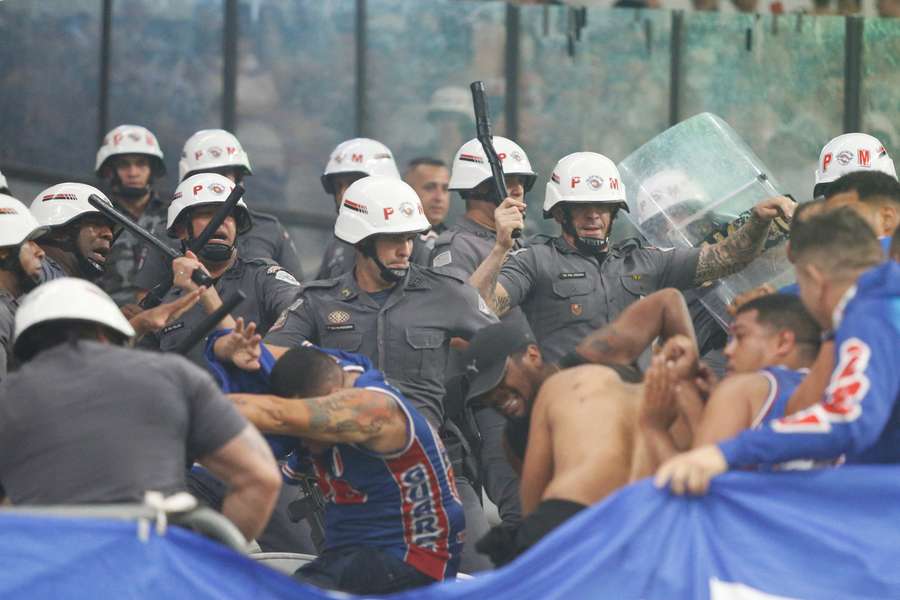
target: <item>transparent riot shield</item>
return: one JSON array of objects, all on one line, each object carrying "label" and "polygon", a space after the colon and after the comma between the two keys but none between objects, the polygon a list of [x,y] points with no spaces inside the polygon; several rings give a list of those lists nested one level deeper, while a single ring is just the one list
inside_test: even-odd
[{"label": "transparent riot shield", "polygon": [[[705,243],[716,243],[735,231],[749,218],[753,206],[763,199],[780,194],[779,185],[771,176],[771,172],[727,123],[711,113],[702,113],[671,127],[636,150],[618,165],[627,192],[628,216],[640,233],[652,244],[661,248],[682,247],[698,247]],[[728,321],[726,308],[736,295],[764,284],[778,288],[793,281],[794,273],[786,255],[788,224],[777,218],[770,230],[763,253],[743,270],[717,282],[715,291],[703,295],[703,304],[724,326]]]}]

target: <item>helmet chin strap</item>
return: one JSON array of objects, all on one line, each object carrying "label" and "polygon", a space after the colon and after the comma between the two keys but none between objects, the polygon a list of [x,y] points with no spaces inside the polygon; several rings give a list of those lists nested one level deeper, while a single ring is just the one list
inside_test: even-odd
[{"label": "helmet chin strap", "polygon": [[151,192],[151,186],[148,181],[147,185],[140,187],[130,187],[124,185],[118,175],[114,175],[111,183],[111,187],[114,194],[121,197],[131,199],[137,199],[142,197]]},{"label": "helmet chin strap", "polygon": [[363,254],[374,262],[380,271],[379,275],[385,281],[391,283],[396,283],[402,281],[408,274],[410,268],[389,268],[379,259],[375,250],[374,239],[370,238],[363,241],[360,245],[360,249]]},{"label": "helmet chin strap", "polygon": [[[210,241],[197,251],[198,257],[210,263],[223,263],[231,259],[235,251],[235,246],[226,244],[214,243]],[[193,232],[189,232],[188,240],[182,243],[184,252],[190,248],[194,239]]]},{"label": "helmet chin strap", "polygon": [[70,254],[75,258],[77,267],[81,275],[86,279],[92,282],[96,281],[102,277],[105,271],[105,266],[85,256],[80,250],[70,234],[65,240],[52,239],[46,235],[41,241],[42,245],[52,246]]},{"label": "helmet chin strap", "polygon": [[[587,254],[597,256],[604,254],[609,251],[609,235],[601,239],[578,236],[577,232],[572,220],[570,206],[563,206],[563,215],[562,228],[564,232],[572,236],[575,241],[575,245],[577,249]],[[610,226],[616,216],[614,212],[610,221]]]}]

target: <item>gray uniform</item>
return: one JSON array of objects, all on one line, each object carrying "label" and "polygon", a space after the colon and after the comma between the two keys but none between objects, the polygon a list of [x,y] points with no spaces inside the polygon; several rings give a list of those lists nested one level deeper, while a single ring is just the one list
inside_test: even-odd
[{"label": "gray uniform", "polygon": [[[244,259],[239,257],[231,268],[216,281],[215,288],[223,301],[239,290],[243,291],[248,297],[231,313],[234,318],[243,317],[246,323],[255,322],[260,334],[265,334],[283,311],[295,300],[300,289],[299,284],[290,273],[270,261],[262,259]],[[173,351],[207,315],[199,303],[177,320],[159,331],[145,336],[140,342],[140,346],[167,351]],[[201,342],[185,357],[201,367],[209,369],[203,354],[205,345]],[[175,299],[184,292],[178,288],[172,288],[163,298],[164,303]]]},{"label": "gray uniform", "polygon": [[[96,283],[120,305],[136,302],[136,294],[140,288],[135,283],[135,278],[150,254],[151,246],[128,230],[124,230],[115,240],[107,257],[103,277]],[[154,193],[137,223],[147,231],[158,232],[165,229],[167,210],[167,205],[161,201],[158,195]]]},{"label": "gray uniform", "polygon": [[437,428],[443,424],[444,373],[451,337],[469,338],[480,328],[498,321],[475,290],[457,278],[412,264],[406,278],[393,288],[383,307],[357,286],[352,270],[335,279],[304,283],[299,297],[266,335],[264,342],[275,346],[294,347],[307,340],[323,347],[361,353],[369,358]]},{"label": "gray uniform", "polygon": [[0,289],[0,382],[4,379],[9,370],[12,368],[12,347],[14,331],[14,319],[18,304],[16,300],[10,293],[5,290]]},{"label": "gray uniform", "polygon": [[420,234],[415,237],[410,262],[412,262],[426,267],[430,266],[430,259],[438,237],[448,229],[444,224],[437,224],[427,231]]},{"label": "gray uniform", "polygon": [[[267,259],[276,263],[292,274],[298,280],[302,279],[301,264],[294,245],[288,233],[280,223],[277,218],[269,214],[250,210],[253,220],[253,227],[247,232],[238,236],[236,242],[236,247],[240,256],[250,259],[255,258]],[[140,289],[150,289],[164,281],[171,281],[171,261],[159,251],[151,250],[135,278],[135,286]],[[165,222],[161,228],[154,232],[158,238],[169,242],[171,247],[180,252],[182,248],[180,240],[169,238],[165,231]]]},{"label": "gray uniform", "polygon": [[534,332],[545,360],[554,362],[573,350],[586,335],[612,321],[629,305],[640,298],[664,287],[683,289],[695,287],[694,280],[700,250],[693,248],[666,250],[642,246],[638,239],[629,239],[611,248],[605,257],[598,258],[581,254],[560,235],[512,253],[501,269],[498,281],[508,293],[511,306],[521,306]]},{"label": "gray uniform", "polygon": [[0,383],[0,482],[14,504],[52,504],[140,502],[146,489],[170,493],[185,490],[185,464],[216,451],[246,428],[246,422],[206,374],[179,357],[144,352],[91,341],[81,341],[75,346],[65,343],[42,352]]},{"label": "gray uniform", "polygon": [[327,280],[337,278],[344,274],[352,271],[354,267],[356,254],[354,246],[339,239],[333,236],[326,246],[319,269],[316,276],[315,280]]},{"label": "gray uniform", "polygon": [[[481,438],[476,445],[481,478],[490,499],[496,504],[505,521],[515,522],[520,519],[521,509],[518,491],[518,478],[507,459],[503,444],[503,431],[505,419],[493,409],[481,409],[472,416]],[[432,265],[437,269],[467,280],[492,251],[496,241],[496,232],[464,216],[456,225],[439,236],[432,253]],[[529,324],[520,308],[515,306],[503,316],[502,321],[514,323],[524,331],[530,331]],[[461,364],[459,353],[453,353],[448,371],[449,375],[459,372],[465,367]],[[517,240],[515,248],[521,248]]]}]

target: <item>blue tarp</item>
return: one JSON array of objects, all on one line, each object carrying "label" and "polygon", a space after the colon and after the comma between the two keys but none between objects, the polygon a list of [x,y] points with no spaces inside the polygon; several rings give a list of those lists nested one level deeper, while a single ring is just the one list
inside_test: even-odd
[{"label": "blue tarp", "polygon": [[[730,473],[714,481],[709,495],[701,498],[678,498],[653,488],[649,481],[639,482],[575,517],[510,566],[469,581],[448,583],[393,597],[441,600],[460,598],[573,599],[695,599],[769,598],[761,593],[790,598],[900,598],[900,467],[869,467],[790,473]],[[328,597],[212,542],[171,526],[165,536],[141,542],[132,523],[0,515],[0,598],[251,598],[255,600]]]}]

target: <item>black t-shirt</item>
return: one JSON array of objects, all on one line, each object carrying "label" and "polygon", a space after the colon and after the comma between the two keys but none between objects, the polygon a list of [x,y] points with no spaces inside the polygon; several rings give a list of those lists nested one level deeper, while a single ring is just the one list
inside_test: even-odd
[{"label": "black t-shirt", "polygon": [[241,432],[247,423],[206,373],[179,356],[140,351],[83,340],[74,345],[66,343],[44,351],[0,383],[0,481],[13,504],[62,504],[126,502],[141,501],[147,489],[170,494],[185,489],[185,464],[216,451]]}]

